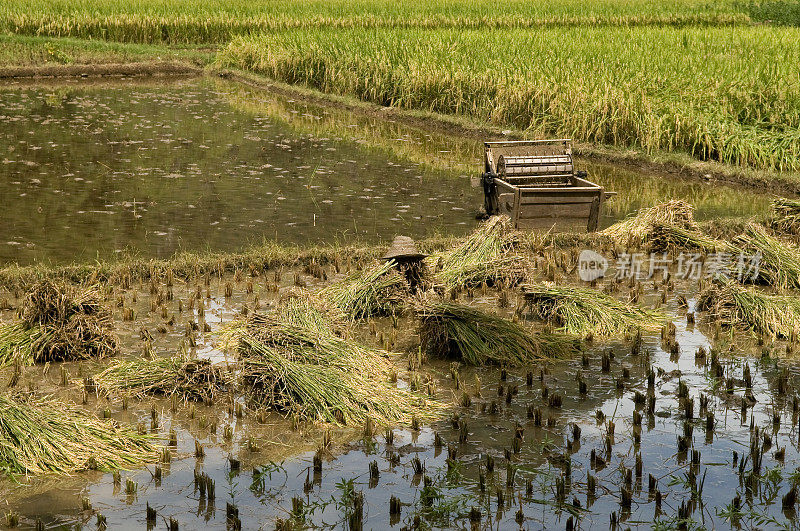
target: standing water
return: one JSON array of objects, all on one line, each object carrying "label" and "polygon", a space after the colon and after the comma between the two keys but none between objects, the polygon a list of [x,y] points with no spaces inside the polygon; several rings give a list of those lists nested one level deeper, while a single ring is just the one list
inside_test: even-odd
[{"label": "standing water", "polygon": [[[235,250],[266,239],[299,244],[353,240],[384,241],[401,232],[417,238],[437,233],[459,235],[474,227],[474,214],[484,199],[475,181],[480,171],[481,142],[421,130],[377,118],[295,102],[264,91],[218,81],[184,80],[163,84],[120,81],[115,83],[8,86],[0,89],[0,193],[5,208],[0,213],[0,262],[32,263],[39,261],[60,263],[110,257],[129,251],[153,257],[166,257],[178,250]],[[764,211],[768,197],[739,189],[635,172],[607,165],[583,164],[595,181],[620,195],[606,206],[602,222],[605,226],[639,208],[667,198],[683,198],[696,205],[698,219],[722,215],[742,216]]]}]

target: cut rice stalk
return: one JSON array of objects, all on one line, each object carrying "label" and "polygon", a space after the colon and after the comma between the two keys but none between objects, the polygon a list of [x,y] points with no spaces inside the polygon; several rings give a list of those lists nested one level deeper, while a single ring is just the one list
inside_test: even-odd
[{"label": "cut rice stalk", "polygon": [[109,470],[132,467],[148,461],[157,459],[158,453],[152,442],[152,437],[138,434],[135,429],[119,425],[113,421],[96,419],[79,410],[61,402],[34,399],[22,400],[0,395],[0,470],[10,474],[29,474],[52,473],[68,474],[87,469]]},{"label": "cut rice stalk", "polygon": [[447,289],[457,289],[484,284],[503,284],[509,286],[518,284],[530,269],[529,263],[521,256],[512,253],[509,237],[510,219],[506,216],[494,216],[480,226],[460,244],[450,250],[432,255],[427,259],[435,273],[435,281]]},{"label": "cut rice stalk", "polygon": [[17,320],[17,322],[0,325],[0,368],[13,364],[18,361],[25,366],[33,363],[33,350],[35,345],[47,342],[45,329],[39,326],[29,327],[22,322]]},{"label": "cut rice stalk", "polygon": [[698,308],[709,313],[724,326],[747,329],[759,334],[765,334],[773,337],[796,338],[800,330],[800,298],[793,295],[770,295],[752,287],[743,286],[731,280],[724,281],[718,279],[703,290],[698,299]]},{"label": "cut rice stalk", "polygon": [[22,321],[5,326],[0,334],[0,365],[18,350],[22,362],[38,362],[65,361],[104,357],[116,353],[117,339],[113,331],[112,313],[102,305],[102,295],[94,288],[74,288],[48,281],[43,281],[35,285],[22,303]]},{"label": "cut rice stalk", "polygon": [[647,238],[650,252],[666,252],[674,250],[693,250],[708,253],[721,252],[730,250],[729,244],[706,235],[700,230],[674,224],[654,223]]},{"label": "cut rice stalk", "polygon": [[362,345],[345,336],[334,316],[318,308],[307,298],[299,297],[283,302],[276,312],[267,315],[255,314],[238,331],[239,351],[244,379],[251,387],[255,399],[284,412],[297,414],[302,418],[340,424],[361,423],[368,418],[384,424],[409,423],[413,417],[428,418],[442,409],[440,404],[425,399],[390,382],[393,367],[387,352]]},{"label": "cut rice stalk", "polygon": [[408,289],[404,278],[395,268],[395,263],[392,259],[376,264],[362,272],[357,273],[320,291],[318,295],[331,305],[337,308],[352,320],[362,319],[374,315],[385,315],[390,313],[401,300],[404,292]]},{"label": "cut rice stalk", "polygon": [[781,289],[800,289],[800,247],[783,241],[769,234],[763,226],[753,223],[749,223],[743,234],[734,239],[733,245],[738,250],[738,254],[745,256],[760,256],[757,282]]},{"label": "cut rice stalk", "polygon": [[671,200],[651,207],[641,209],[627,218],[605,229],[600,233],[611,238],[620,245],[627,247],[641,247],[647,242],[655,226],[660,225],[676,226],[695,231],[699,231],[699,227],[694,219],[694,206],[682,200]]},{"label": "cut rice stalk", "polygon": [[779,231],[795,235],[800,233],[800,199],[778,198],[771,202],[773,214],[772,226]]},{"label": "cut rice stalk", "polygon": [[93,377],[98,391],[111,395],[132,396],[139,398],[155,395],[171,397],[176,395],[184,400],[211,401],[222,390],[226,383],[222,369],[207,360],[197,359],[189,359],[183,355],[153,359],[154,360],[140,359],[112,362],[108,368]]},{"label": "cut rice stalk", "polygon": [[[295,414],[304,419],[315,420],[343,425],[362,424],[368,419],[379,424],[388,425],[399,423],[410,424],[413,418],[431,418],[443,408],[439,403],[424,400],[421,396],[390,383],[387,375],[379,380],[365,373],[336,366],[298,361],[286,356],[278,348],[263,346],[257,354],[243,359],[243,376],[252,387],[255,397],[271,407],[288,414]],[[372,360],[366,359],[358,363],[369,364]]]},{"label": "cut rice stalk", "polygon": [[510,320],[466,306],[442,301],[422,300],[415,306],[421,322],[420,336],[423,347],[430,355],[443,358],[456,357],[471,365],[484,365],[490,363],[513,365],[523,365],[544,359],[565,357],[579,351],[579,343],[572,338],[561,335],[542,333],[535,333],[523,326]]},{"label": "cut rice stalk", "polygon": [[653,330],[659,329],[664,318],[661,313],[621,302],[609,295],[593,289],[585,288],[558,286],[551,283],[542,283],[523,287],[526,300],[532,311],[536,316],[553,324],[568,334],[606,336],[618,335],[638,329]]}]

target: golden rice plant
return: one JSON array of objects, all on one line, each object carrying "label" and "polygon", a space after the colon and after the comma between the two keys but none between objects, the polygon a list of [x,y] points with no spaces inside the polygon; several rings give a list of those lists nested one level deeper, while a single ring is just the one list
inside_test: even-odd
[{"label": "golden rice plant", "polygon": [[657,311],[646,309],[631,303],[621,302],[612,296],[595,289],[590,288],[559,286],[552,283],[541,283],[522,287],[526,301],[534,315],[559,327],[565,333],[581,336],[591,334],[597,336],[607,336],[620,335],[636,330],[658,330],[665,319],[664,315]]},{"label": "golden rice plant", "polygon": [[47,473],[68,474],[87,469],[107,470],[132,467],[157,458],[158,453],[150,436],[138,434],[136,429],[118,424],[112,420],[99,420],[68,404],[48,399],[16,398],[0,395],[0,471],[12,474],[42,474]]},{"label": "golden rice plant", "polygon": [[773,337],[796,338],[800,332],[800,298],[794,295],[782,295],[768,294],[754,287],[743,286],[732,280],[717,279],[706,287],[698,296],[698,309],[709,313],[713,321],[719,322],[725,326],[748,330]]},{"label": "golden rice plant", "polygon": [[503,31],[403,28],[370,31],[343,29],[325,31],[302,29],[234,38],[220,56],[219,64],[255,71],[285,82],[302,84],[331,93],[355,97],[378,104],[463,116],[475,121],[522,130],[532,137],[568,137],[578,141],[635,148],[646,153],[681,151],[697,159],[767,170],[792,171],[800,170],[800,93],[795,84],[782,82],[800,76],[800,66],[794,58],[800,46],[800,30],[793,28],[749,27],[718,28],[626,27],[552,27],[535,31],[512,29]]}]

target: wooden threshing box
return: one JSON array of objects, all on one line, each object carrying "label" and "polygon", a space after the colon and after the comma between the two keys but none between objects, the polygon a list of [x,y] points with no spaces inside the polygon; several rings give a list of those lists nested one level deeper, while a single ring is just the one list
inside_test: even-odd
[{"label": "wooden threshing box", "polygon": [[510,216],[515,228],[550,228],[556,225],[582,225],[590,232],[597,230],[602,203],[608,195],[602,187],[585,179],[586,171],[575,172],[573,163],[571,139],[557,140],[492,142],[485,142],[485,171],[483,177],[486,210],[488,214],[505,214]]}]

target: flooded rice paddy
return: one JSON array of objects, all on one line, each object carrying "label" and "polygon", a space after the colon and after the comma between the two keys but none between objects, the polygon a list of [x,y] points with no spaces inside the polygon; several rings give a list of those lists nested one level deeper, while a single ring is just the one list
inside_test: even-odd
[{"label": "flooded rice paddy", "polygon": [[[401,125],[396,122],[291,100],[265,91],[223,81],[189,79],[154,85],[131,80],[99,84],[5,85],[0,88],[0,195],[4,208],[0,214],[0,262],[67,262],[103,259],[128,253],[164,258],[179,250],[237,250],[265,239],[300,244],[337,241],[384,241],[401,232],[417,238],[434,234],[464,234],[474,226],[474,215],[484,199],[476,181],[481,167],[481,142]],[[620,195],[606,205],[601,225],[607,225],[631,212],[665,198],[684,198],[697,206],[697,219],[758,214],[765,211],[769,197],[741,189],[632,171],[613,166],[581,163],[593,180]]]},{"label": "flooded rice paddy", "polygon": [[[67,385],[58,364],[26,368],[18,387],[67,398],[95,413],[139,425],[166,442],[172,429],[177,434],[169,462],[115,474],[87,473],[65,479],[20,478],[21,484],[0,479],[5,511],[19,513],[23,526],[96,529],[98,513],[111,529],[163,528],[171,517],[184,529],[232,528],[227,511],[234,507],[243,529],[273,529],[280,518],[297,527],[346,528],[355,497],[363,493],[363,528],[461,528],[590,529],[618,522],[621,528],[675,528],[681,522],[689,528],[773,528],[794,526],[794,513],[782,510],[781,500],[800,477],[794,464],[800,456],[796,384],[800,372],[795,364],[777,360],[786,344],[758,344],[755,338],[715,330],[714,324],[688,321],[695,286],[677,286],[670,298],[686,294],[690,308],[682,310],[670,302],[665,309],[675,324],[677,349],[668,347],[658,334],[644,337],[640,350],[633,351],[631,338],[584,343],[584,356],[517,369],[458,367],[458,388],[448,361],[427,360],[417,374],[434,382],[435,398],[451,405],[448,415],[417,430],[397,429],[365,435],[360,428],[328,429],[255,412],[242,398],[231,395],[213,405],[172,403],[168,400],[122,401],[89,395],[84,400],[82,378],[99,370],[105,362],[66,363]],[[229,358],[217,335],[244,305],[267,312],[299,280],[313,289],[320,282],[308,275],[284,271],[276,284],[273,276],[175,284],[172,299],[162,304],[180,324],[166,327],[146,285],[110,294],[110,301],[121,295],[137,314],[135,323],[116,315],[124,357],[139,357],[146,348],[156,355],[172,355],[186,339],[182,322],[198,322],[196,356],[222,362]],[[396,352],[415,352],[418,342],[413,321],[404,317],[394,326],[390,319],[375,319],[375,333],[360,325],[362,339],[377,346],[390,337]],[[479,292],[466,302],[497,312],[497,292]],[[200,289],[205,298],[203,315],[182,304]],[[402,354],[396,356],[402,385],[415,378]],[[194,478],[205,473],[214,481],[214,494],[201,493]],[[657,305],[664,287],[658,286],[641,301],[646,306]],[[315,467],[315,456],[326,438],[333,441],[321,455],[321,470]],[[159,520],[147,524],[146,506],[156,509]],[[400,514],[390,514],[390,498],[399,498]],[[152,332],[152,344],[142,340],[141,328]],[[202,458],[195,455],[197,441],[205,449]],[[762,460],[753,475],[753,455]],[[228,283],[236,285],[229,297],[224,295]]]},{"label": "flooded rice paddy", "polygon": [[[271,529],[288,520],[290,528],[346,528],[361,499],[364,529],[475,528],[479,529],[706,528],[796,528],[794,512],[782,508],[782,498],[800,481],[797,383],[800,366],[777,358],[788,347],[718,330],[713,323],[689,320],[698,286],[678,284],[671,292],[665,309],[675,325],[677,349],[650,334],[634,352],[631,338],[584,342],[584,355],[520,369],[458,367],[458,389],[449,361],[426,360],[417,376],[434,383],[436,398],[451,406],[444,417],[419,428],[373,432],[292,422],[275,413],[261,415],[233,392],[214,404],[174,404],[168,400],[123,401],[83,394],[82,378],[99,371],[107,361],[27,366],[17,387],[70,400],[95,414],[142,426],[166,445],[174,429],[168,462],[114,474],[89,471],[69,478],[0,478],[0,512],[18,514],[22,528],[133,529],[166,527],[173,519],[181,529]],[[0,194],[2,198],[0,260],[7,262],[76,261],[133,251],[149,256],[167,256],[180,249],[233,250],[264,238],[296,243],[389,239],[394,235],[463,234],[473,227],[481,191],[472,186],[481,151],[477,142],[300,102],[221,81],[183,80],[159,86],[128,82],[99,85],[16,86],[0,88]],[[304,272],[287,270],[159,285],[157,297],[149,285],[107,287],[124,357],[173,355],[193,336],[196,356],[223,363],[233,358],[220,342],[220,332],[247,307],[266,311],[299,282],[314,290],[322,281]],[[603,225],[659,200],[678,196],[695,204],[698,219],[757,214],[765,211],[769,197],[739,189],[638,173],[616,167],[583,163],[595,181],[620,194],[605,210]],[[409,318],[360,324],[361,339],[377,346],[391,338],[402,386],[415,380],[405,355],[417,352],[416,324]],[[466,302],[500,312],[497,291],[479,291]],[[11,319],[22,293],[1,293],[3,322]],[[663,286],[655,286],[640,301],[646,306],[659,305]],[[204,312],[185,304],[198,290],[204,299]],[[198,485],[198,473],[213,479],[213,494]],[[122,307],[134,309],[135,320],[125,322]],[[11,369],[0,371],[0,386],[11,380]],[[689,310],[676,306],[678,294],[687,297]],[[147,506],[156,511],[156,520],[147,521]],[[329,267],[324,276],[334,280],[340,277]]]}]

